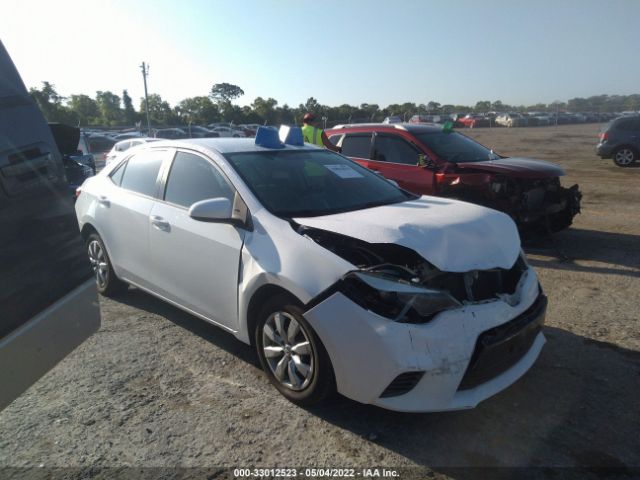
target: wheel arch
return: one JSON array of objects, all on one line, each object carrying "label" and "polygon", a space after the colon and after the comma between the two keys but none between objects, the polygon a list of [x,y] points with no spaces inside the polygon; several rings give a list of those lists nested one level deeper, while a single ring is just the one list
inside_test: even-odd
[{"label": "wheel arch", "polygon": [[613,155],[614,155],[619,151],[622,149],[628,149],[632,150],[635,154],[637,157],[639,153],[639,151],[638,147],[637,147],[632,144],[630,144],[624,143],[617,146],[613,149],[612,154]]},{"label": "wheel arch", "polygon": [[255,347],[255,330],[257,326],[258,319],[258,315],[261,309],[265,304],[268,299],[278,295],[283,295],[288,297],[295,303],[301,306],[305,305],[298,297],[283,287],[273,284],[266,284],[259,287],[253,294],[248,304],[246,316],[247,332],[251,345]]}]

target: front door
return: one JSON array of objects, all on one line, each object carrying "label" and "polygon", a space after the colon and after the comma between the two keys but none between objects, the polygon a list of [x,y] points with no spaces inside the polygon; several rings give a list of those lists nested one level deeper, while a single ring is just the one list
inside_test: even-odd
[{"label": "front door", "polygon": [[396,181],[400,187],[417,194],[430,195],[434,193],[434,172],[429,168],[417,165],[420,152],[417,148],[406,140],[399,136],[384,134],[375,134],[372,159],[369,163],[368,167],[379,172],[386,178]]},{"label": "front door", "polygon": [[206,199],[224,197],[233,202],[234,189],[210,160],[196,154],[178,151],[170,167],[163,197],[154,203],[149,216],[149,235],[151,258],[154,271],[154,288],[156,292],[190,310],[232,330],[237,330],[237,298],[239,262],[245,231],[229,224],[205,222],[192,219],[187,212],[193,203]]}]

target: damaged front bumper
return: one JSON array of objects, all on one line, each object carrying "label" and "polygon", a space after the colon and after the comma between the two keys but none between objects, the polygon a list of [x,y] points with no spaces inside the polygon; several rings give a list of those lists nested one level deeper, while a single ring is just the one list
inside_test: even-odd
[{"label": "damaged front bumper", "polygon": [[518,226],[521,233],[533,230],[539,230],[548,233],[553,233],[569,227],[572,224],[574,216],[581,212],[581,201],[582,195],[577,184],[569,188],[560,187],[560,189],[553,197],[545,199],[543,204],[537,208],[527,208],[525,199],[525,208],[513,215],[515,221]]},{"label": "damaged front bumper", "polygon": [[332,362],[338,391],[351,399],[393,410],[411,412],[441,411],[473,408],[480,402],[509,386],[525,373],[535,362],[545,342],[541,329],[546,307],[535,273],[529,268],[523,275],[514,294],[507,297],[459,307],[439,313],[429,322],[422,324],[397,323],[363,308],[338,291],[306,311],[304,315],[322,341]]}]

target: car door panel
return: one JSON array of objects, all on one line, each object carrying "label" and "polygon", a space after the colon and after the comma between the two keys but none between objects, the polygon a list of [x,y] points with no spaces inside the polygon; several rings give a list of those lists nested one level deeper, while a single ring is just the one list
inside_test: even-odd
[{"label": "car door panel", "polygon": [[[115,170],[109,178],[103,181],[107,184],[102,195],[97,198],[95,215],[96,223],[101,228],[100,232],[115,270],[120,277],[144,287],[148,287],[152,269],[150,264],[149,247],[149,218],[154,198],[158,193],[162,163],[168,158],[169,152],[165,149],[153,149],[134,154],[121,166]],[[125,169],[119,186],[117,180],[120,169]]]},{"label": "car door panel", "polygon": [[396,181],[400,187],[417,194],[433,195],[434,172],[429,168],[417,165],[420,151],[414,146],[399,136],[383,135],[374,135],[373,159],[369,163],[369,168],[379,172],[386,178]]},{"label": "car door panel", "polygon": [[186,209],[157,201],[151,210],[149,224],[150,253],[153,265],[152,288],[166,298],[233,330],[237,328],[237,294],[239,259],[245,232],[229,224],[204,222],[191,219]]},{"label": "car door panel", "polygon": [[154,290],[168,299],[190,310],[232,330],[237,330],[237,297],[239,262],[245,231],[228,223],[218,223],[195,220],[189,216],[188,209],[195,202],[209,198],[227,198],[233,200],[234,190],[210,160],[192,153],[179,151],[168,168],[163,196],[165,201],[155,201],[148,218],[151,263],[153,267],[152,278]]}]

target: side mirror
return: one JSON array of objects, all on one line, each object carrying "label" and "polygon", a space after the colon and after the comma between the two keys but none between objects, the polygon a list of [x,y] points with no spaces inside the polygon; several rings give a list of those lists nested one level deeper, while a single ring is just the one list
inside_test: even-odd
[{"label": "side mirror", "polygon": [[420,153],[418,156],[417,166],[427,168],[433,167],[433,161],[424,154]]},{"label": "side mirror", "polygon": [[229,199],[222,197],[207,199],[194,203],[189,209],[189,216],[195,220],[206,222],[219,223],[228,223],[250,231],[254,229],[250,213],[247,206],[239,194],[235,192],[233,205]]},{"label": "side mirror", "polygon": [[196,220],[210,222],[231,223],[232,217],[232,205],[228,198],[219,197],[219,198],[206,199],[195,203],[189,208],[189,216]]}]

